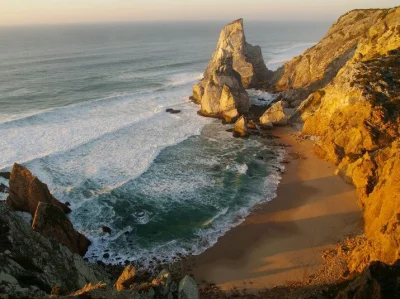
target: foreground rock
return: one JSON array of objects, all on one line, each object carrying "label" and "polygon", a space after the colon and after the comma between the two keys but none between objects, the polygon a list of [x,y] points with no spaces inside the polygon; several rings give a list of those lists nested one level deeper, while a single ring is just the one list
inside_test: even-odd
[{"label": "foreground rock", "polygon": [[268,77],[270,73],[266,67],[259,46],[252,46],[247,43],[244,33],[243,20],[239,19],[225,26],[220,35],[217,47],[204,73],[203,79],[199,83],[193,87],[193,94],[192,99],[196,102],[201,105],[200,114],[207,116],[224,118],[226,122],[234,122],[237,117],[248,112],[249,106],[249,99],[245,88],[259,87]]},{"label": "foreground rock", "polygon": [[179,293],[179,299],[199,299],[200,297],[198,288],[196,283],[193,278],[189,276],[186,276],[180,281],[179,286],[179,290],[178,295]]},{"label": "foreground rock", "polygon": [[52,238],[69,249],[74,253],[84,256],[88,249],[91,243],[85,236],[74,230],[73,225],[64,212],[55,206],[44,202],[39,202],[36,212],[33,219],[32,226],[33,229],[46,237]]},{"label": "foreground rock", "polygon": [[89,283],[96,283],[102,281],[109,283],[110,281],[109,275],[100,268],[95,265],[91,265],[86,262],[78,255],[73,253],[67,248],[54,240],[48,239],[32,230],[26,222],[20,217],[12,213],[2,203],[0,206],[0,294],[7,294],[10,298],[37,297],[44,296],[49,293],[54,286],[58,286],[61,294],[80,289]]},{"label": "foreground rock", "polygon": [[118,279],[114,286],[117,291],[121,291],[121,290],[129,288],[129,286],[133,284],[134,280],[136,279],[135,274],[136,274],[136,270],[134,266],[130,265],[128,265],[124,270]]},{"label": "foreground rock", "polygon": [[23,166],[15,163],[10,176],[9,185],[9,195],[6,201],[7,205],[11,210],[27,212],[34,216],[37,206],[39,202],[45,202],[53,205],[57,207],[65,213],[69,213],[71,211],[68,206],[60,202],[51,195],[46,184],[42,183],[37,177],[33,176],[29,170]]},{"label": "foreground rock", "polygon": [[370,299],[399,298],[400,292],[400,263],[390,266],[380,262],[374,262],[358,277],[353,281],[342,291],[336,296],[336,299]]}]

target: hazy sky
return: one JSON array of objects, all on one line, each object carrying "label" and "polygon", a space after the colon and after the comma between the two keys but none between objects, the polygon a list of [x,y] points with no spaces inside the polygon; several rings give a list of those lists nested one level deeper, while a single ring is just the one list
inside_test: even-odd
[{"label": "hazy sky", "polygon": [[248,20],[302,20],[306,19],[319,20],[334,20],[346,11],[356,8],[392,7],[400,4],[400,0],[0,0],[0,25],[21,24],[77,23],[86,22],[144,21],[165,20],[228,20],[242,17]]}]

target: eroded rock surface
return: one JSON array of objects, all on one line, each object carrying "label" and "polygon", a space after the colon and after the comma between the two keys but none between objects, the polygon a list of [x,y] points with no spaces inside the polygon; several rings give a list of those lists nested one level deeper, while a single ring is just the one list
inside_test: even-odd
[{"label": "eroded rock surface", "polygon": [[64,212],[55,206],[44,202],[39,202],[32,223],[32,229],[47,237],[51,238],[70,249],[74,253],[84,256],[88,249],[91,243],[85,236],[75,230],[71,222]]},{"label": "eroded rock surface", "polygon": [[395,13],[398,14],[398,8],[392,9],[352,10],[341,17],[330,29],[321,41],[300,55],[288,62],[275,73],[273,82],[270,88],[279,91],[283,91],[284,98],[289,101],[302,100],[306,99],[310,93],[326,86],[337,74],[342,67],[349,61],[369,60],[376,54],[382,55],[386,53],[387,48],[378,46],[382,40],[395,45],[399,35]]},{"label": "eroded rock surface", "polygon": [[54,240],[48,239],[31,229],[27,223],[20,217],[10,212],[4,204],[0,204],[0,294],[7,294],[12,297],[17,298],[23,298],[24,296],[37,297],[49,294],[53,286],[59,286],[61,293],[71,292],[79,289],[83,287],[88,283],[96,283],[100,281],[104,281],[108,283],[110,280],[109,275],[96,265],[91,265],[86,262],[78,255],[73,253],[67,248]]}]

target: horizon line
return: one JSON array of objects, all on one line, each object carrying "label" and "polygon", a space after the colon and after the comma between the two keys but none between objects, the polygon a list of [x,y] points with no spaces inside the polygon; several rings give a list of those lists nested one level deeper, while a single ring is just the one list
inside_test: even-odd
[{"label": "horizon line", "polygon": [[[106,21],[90,22],[92,21],[84,22],[72,22],[50,23],[20,23],[0,24],[0,28],[3,27],[26,27],[43,26],[72,25],[96,25],[129,24],[136,24],[140,23],[144,24],[159,23],[193,23],[216,22],[224,22],[229,23],[235,18],[231,19],[200,19],[194,20],[195,19],[164,20],[134,20],[112,21]],[[285,20],[251,19],[243,19],[245,23],[252,22],[260,22],[283,23],[292,23],[296,22],[313,23],[321,23],[334,22],[338,19],[318,20],[297,19]]]}]

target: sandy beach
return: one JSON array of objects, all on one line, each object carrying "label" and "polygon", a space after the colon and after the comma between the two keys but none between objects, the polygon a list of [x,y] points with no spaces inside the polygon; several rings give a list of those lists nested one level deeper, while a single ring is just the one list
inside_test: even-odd
[{"label": "sandy beach", "polygon": [[[192,271],[198,283],[206,282],[216,284],[223,289],[241,288],[251,290],[255,290],[284,284],[289,281],[297,281],[302,280],[317,270],[322,263],[322,251],[353,233],[358,233],[359,229],[357,224],[361,216],[354,187],[346,183],[339,177],[334,174],[334,166],[316,157],[312,151],[312,142],[305,140],[300,141],[293,136],[294,129],[287,127],[275,128],[273,134],[281,137],[280,141],[291,146],[287,148],[287,163],[279,186],[276,198],[270,202],[257,206],[249,217],[239,226],[231,230],[217,242],[214,246],[192,260]],[[299,155],[303,159],[298,159],[295,155]]]}]

